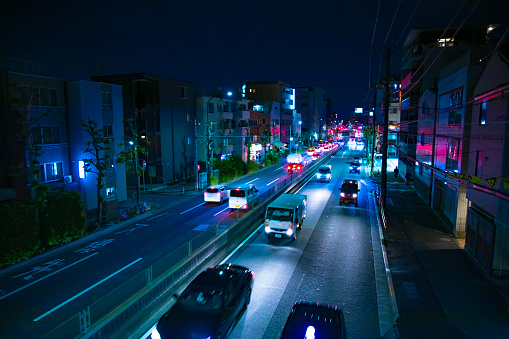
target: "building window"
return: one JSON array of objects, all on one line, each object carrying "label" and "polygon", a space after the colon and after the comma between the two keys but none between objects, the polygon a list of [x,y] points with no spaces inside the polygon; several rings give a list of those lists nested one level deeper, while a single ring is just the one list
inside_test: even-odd
[{"label": "building window", "polygon": [[110,187],[107,187],[106,190],[106,195],[107,197],[111,197],[116,196],[116,187],[114,186]]},{"label": "building window", "polygon": [[214,104],[209,102],[208,105],[208,113],[214,113]]},{"label": "building window", "polygon": [[184,99],[188,99],[188,87],[184,86],[181,86],[181,98]]},{"label": "building window", "polygon": [[106,138],[113,138],[113,125],[111,124],[103,124],[103,136]]},{"label": "building window", "polygon": [[63,178],[63,162],[56,162],[52,163],[49,163],[41,164],[39,168],[40,168],[40,173],[36,174],[36,179],[42,182],[53,181]]},{"label": "building window", "polygon": [[481,125],[485,125],[486,123],[487,105],[487,100],[485,100],[481,102],[480,109],[480,115],[479,124]]},{"label": "building window", "polygon": [[448,124],[450,126],[461,126],[462,112],[461,110],[452,110],[454,111],[449,111],[449,115]]},{"label": "building window", "polygon": [[425,133],[421,133],[420,140],[421,138],[420,142],[421,146],[427,145],[426,144],[426,135]]},{"label": "building window", "polygon": [[60,126],[39,126],[32,129],[32,136],[34,145],[49,144],[56,144],[61,142]]},{"label": "building window", "polygon": [[458,169],[458,161],[459,145],[459,141],[451,138],[450,137],[447,144],[446,165],[446,170],[455,171],[459,170]]},{"label": "building window", "polygon": [[49,105],[52,106],[58,106],[58,93],[56,89],[49,89]]},{"label": "building window", "polygon": [[115,160],[114,155],[111,155],[111,157],[105,160],[105,170],[108,172],[115,172]]},{"label": "building window", "polygon": [[108,91],[103,91],[101,92],[102,96],[102,105],[105,106],[112,106],[112,93]]},{"label": "building window", "polygon": [[49,90],[46,88],[40,88],[40,105],[43,106],[49,106]]}]

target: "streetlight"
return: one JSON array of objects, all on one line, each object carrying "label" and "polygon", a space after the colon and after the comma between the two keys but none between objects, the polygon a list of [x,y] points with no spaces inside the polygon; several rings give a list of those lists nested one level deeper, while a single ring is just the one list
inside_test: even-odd
[{"label": "streetlight", "polygon": [[138,156],[136,146],[133,141],[129,141],[129,144],[133,146],[133,148],[135,156],[135,162],[134,167],[136,182],[136,209],[138,215],[139,213],[139,207],[140,189],[140,185],[138,171]]}]

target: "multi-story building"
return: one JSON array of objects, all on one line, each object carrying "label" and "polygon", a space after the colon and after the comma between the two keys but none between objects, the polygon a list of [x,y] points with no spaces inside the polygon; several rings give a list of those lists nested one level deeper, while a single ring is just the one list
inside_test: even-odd
[{"label": "multi-story building", "polygon": [[236,133],[236,129],[239,123],[237,119],[237,113],[249,110],[249,100],[241,98],[237,98],[231,95],[223,95],[221,92],[214,96],[200,96],[196,97],[196,103],[197,111],[196,115],[197,123],[197,136],[198,158],[200,165],[200,171],[206,170],[206,162],[208,157],[221,160],[227,158],[235,154],[236,145],[242,143],[242,138]]},{"label": "multi-story building", "polygon": [[51,190],[78,189],[78,183],[71,175],[68,153],[69,153],[64,79],[49,76],[47,68],[36,62],[8,58],[3,64],[0,73],[0,111],[2,122],[0,126],[0,201],[22,201],[26,199],[32,181],[27,176],[27,170],[30,165],[27,155],[27,131],[20,119],[19,107],[27,107],[30,115],[32,142],[34,147],[39,149],[40,154],[37,158],[39,170],[36,179],[48,186]]},{"label": "multi-story building", "polygon": [[[290,139],[290,128],[294,121],[295,99],[295,89],[290,87],[288,84],[281,81],[262,81],[256,82],[252,81],[246,83],[243,88],[243,93],[247,99],[255,103],[271,101],[279,104],[278,112],[271,113],[271,119],[274,119],[275,132],[274,134],[275,140],[289,145]],[[292,135],[295,128],[292,127]]]},{"label": "multi-story building", "polygon": [[[140,161],[146,161],[146,169],[144,177],[147,184],[167,182],[171,182],[186,178],[190,178],[196,174],[195,162],[196,158],[195,131],[196,103],[195,85],[190,82],[144,73],[130,73],[132,74],[108,75],[92,77],[93,81],[122,85],[124,119],[132,120],[139,136],[149,140],[148,153],[145,159],[140,154]],[[133,176],[127,176],[129,187],[135,184]]]},{"label": "multi-story building", "polygon": [[91,136],[82,129],[81,122],[91,120],[97,123],[97,128],[102,129],[104,137],[110,138],[109,149],[103,154],[109,154],[108,167],[103,183],[104,187],[101,194],[105,198],[103,208],[104,214],[116,213],[117,209],[116,202],[127,200],[127,193],[125,164],[116,164],[116,156],[125,149],[119,145],[123,142],[124,130],[122,95],[122,86],[84,80],[66,81],[69,142],[70,171],[74,180],[80,182],[80,190],[85,204],[88,210],[93,212],[97,206],[97,174],[91,172],[83,173],[83,158],[93,158],[91,154],[82,152],[86,141],[91,141]]},{"label": "multi-story building", "polygon": [[479,60],[493,47],[490,42],[489,33],[494,26],[487,26],[465,27],[459,29],[455,27],[446,28],[414,29],[410,31],[403,45],[401,96],[400,146],[404,148],[406,152],[399,152],[398,166],[401,174],[405,175],[407,171],[413,174],[415,170],[414,161],[416,154],[416,145],[418,133],[418,102],[426,89],[437,87],[436,80],[441,69],[459,56],[475,47],[475,57]]},{"label": "multi-story building", "polygon": [[326,90],[322,87],[296,87],[296,108],[299,113],[301,113],[302,129],[302,139],[307,145],[310,144],[311,140],[325,139],[326,129],[327,113],[330,108],[330,103],[327,97]]},{"label": "multi-story building", "polygon": [[508,275],[509,269],[509,129],[509,50],[508,46],[504,46],[491,54],[467,102],[471,108],[469,152],[467,173],[471,176],[467,187],[466,196],[468,200],[467,211],[465,248],[487,272],[496,276]]}]

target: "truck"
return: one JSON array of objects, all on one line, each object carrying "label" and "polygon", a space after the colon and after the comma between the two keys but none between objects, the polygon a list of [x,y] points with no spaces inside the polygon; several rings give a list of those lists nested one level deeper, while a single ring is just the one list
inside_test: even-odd
[{"label": "truck", "polygon": [[306,217],[307,205],[307,195],[291,194],[283,194],[270,203],[267,207],[265,218],[265,227],[264,231],[268,238],[291,238],[293,242],[295,239],[296,241],[297,233],[302,227],[303,221]]}]

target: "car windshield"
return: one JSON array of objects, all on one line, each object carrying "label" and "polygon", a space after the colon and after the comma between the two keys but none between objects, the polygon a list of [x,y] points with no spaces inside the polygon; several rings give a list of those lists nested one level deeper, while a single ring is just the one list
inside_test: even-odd
[{"label": "car windshield", "polygon": [[293,221],[293,212],[292,210],[276,208],[268,208],[267,213],[267,219],[273,220],[286,221]]},{"label": "car windshield", "polygon": [[354,166],[360,166],[360,163],[358,162],[352,162],[351,165]]},{"label": "car windshield", "polygon": [[350,185],[346,184],[348,185],[342,185],[342,192],[347,193],[357,193],[358,188],[357,185]]},{"label": "car windshield", "polygon": [[245,197],[246,195],[244,190],[233,190],[231,191],[230,192],[230,196],[233,197]]},{"label": "car windshield", "polygon": [[208,188],[207,191],[207,193],[217,193],[218,191],[218,189],[216,188]]},{"label": "car windshield", "polygon": [[197,286],[192,286],[186,290],[182,295],[179,301],[181,303],[188,306],[193,306],[211,310],[218,310],[222,308],[223,290],[211,290],[203,287]]},{"label": "car windshield", "polygon": [[330,174],[330,169],[326,168],[319,168],[318,172],[322,174]]}]

